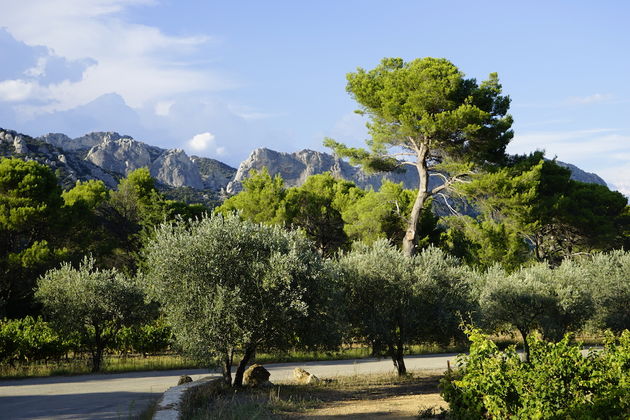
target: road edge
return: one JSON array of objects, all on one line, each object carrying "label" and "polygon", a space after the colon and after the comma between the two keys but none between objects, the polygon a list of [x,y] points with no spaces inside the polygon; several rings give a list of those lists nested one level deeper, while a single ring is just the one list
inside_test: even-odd
[{"label": "road edge", "polygon": [[197,387],[210,385],[214,383],[218,384],[224,379],[215,377],[205,377],[195,381],[172,387],[166,390],[160,399],[157,404],[156,410],[151,420],[179,420],[181,415],[181,406],[184,395],[190,390]]}]

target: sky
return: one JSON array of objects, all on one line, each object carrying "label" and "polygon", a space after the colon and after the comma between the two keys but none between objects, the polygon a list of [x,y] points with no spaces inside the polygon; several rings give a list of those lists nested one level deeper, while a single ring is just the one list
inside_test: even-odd
[{"label": "sky", "polygon": [[0,126],[34,136],[60,131],[74,138],[93,131],[116,131],[157,146],[184,149],[187,153],[215,158],[236,167],[257,146],[290,152],[308,148],[323,151],[322,139],[327,136],[358,147],[367,139],[364,119],[353,112],[357,106],[345,91],[345,75],[359,68],[372,69],[385,57],[402,57],[405,61],[428,56],[449,58],[467,77],[485,80],[490,72],[498,72],[505,94],[510,96],[515,135],[507,150],[511,153],[526,153],[544,149],[547,157],[571,163],[603,177],[611,187],[630,196],[630,28],[630,3],[626,1],[427,1],[321,0],[317,1],[261,0],[0,0]]}]

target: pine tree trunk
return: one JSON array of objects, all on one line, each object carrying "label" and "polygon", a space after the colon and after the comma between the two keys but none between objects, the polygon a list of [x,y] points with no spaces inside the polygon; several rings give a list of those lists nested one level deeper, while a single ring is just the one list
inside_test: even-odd
[{"label": "pine tree trunk", "polygon": [[411,257],[416,253],[416,232],[422,210],[426,200],[429,196],[428,185],[429,175],[426,161],[429,150],[427,146],[421,143],[418,153],[416,168],[419,176],[419,183],[418,192],[409,219],[406,233],[403,239],[402,247],[404,255]]}]

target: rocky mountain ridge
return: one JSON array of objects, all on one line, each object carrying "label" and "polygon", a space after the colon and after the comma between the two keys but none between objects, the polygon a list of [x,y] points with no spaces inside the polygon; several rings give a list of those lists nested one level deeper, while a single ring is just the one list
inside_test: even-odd
[{"label": "rocky mountain ridge", "polygon": [[115,188],[118,180],[138,168],[147,167],[151,174],[164,189],[187,187],[196,190],[221,191],[232,178],[236,170],[214,159],[198,157],[190,157],[181,149],[164,149],[135,140],[128,136],[122,136],[115,132],[95,132],[73,139],[62,133],[51,133],[37,138],[0,128],[0,155],[21,157],[28,160],[35,160],[51,167],[61,174],[61,181],[64,186],[69,188],[78,180],[101,179],[109,188]]},{"label": "rocky mountain ridge", "polygon": [[[226,190],[229,194],[238,193],[242,188],[242,181],[247,178],[251,170],[261,171],[266,166],[271,176],[280,175],[288,187],[301,185],[308,176],[325,172],[330,172],[337,177],[352,181],[361,188],[372,188],[378,191],[384,178],[397,184],[402,182],[407,189],[416,189],[418,185],[418,173],[412,168],[404,168],[399,172],[371,174],[367,174],[358,168],[339,158],[330,154],[306,149],[298,152],[290,153],[279,152],[264,148],[259,148],[254,150],[246,160],[241,163],[232,181],[227,185]],[[596,174],[585,172],[574,165],[556,161],[558,165],[568,168],[571,172],[571,178],[578,181],[598,184],[606,186],[606,182]],[[441,183],[441,178],[434,176],[429,181],[431,188]]]},{"label": "rocky mountain ridge", "polygon": [[[279,152],[264,148],[255,149],[237,170],[217,160],[196,156],[188,156],[182,149],[162,149],[114,132],[95,132],[73,139],[61,133],[52,133],[36,138],[0,128],[0,156],[14,156],[46,164],[56,171],[64,188],[71,188],[77,180],[100,179],[110,188],[114,188],[119,179],[138,168],[147,167],[162,189],[178,197],[177,190],[184,188],[186,200],[195,200],[195,195],[199,196],[199,202],[203,202],[210,194],[216,196],[222,191],[233,195],[242,189],[242,183],[253,169],[259,171],[266,167],[272,176],[279,174],[284,180],[286,186],[299,186],[311,175],[329,172],[336,176],[353,182],[362,188],[379,189],[384,179],[397,183],[402,182],[406,188],[417,188],[418,176],[414,169],[391,173],[368,174],[333,155],[307,149],[292,153]],[[572,179],[605,185],[605,181],[595,174],[585,172],[570,164],[556,162],[572,170]],[[436,186],[441,179],[432,176],[430,182]]]}]

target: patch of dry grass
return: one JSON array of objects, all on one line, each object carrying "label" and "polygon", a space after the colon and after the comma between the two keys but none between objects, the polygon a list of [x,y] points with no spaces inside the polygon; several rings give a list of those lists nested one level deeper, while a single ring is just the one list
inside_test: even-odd
[{"label": "patch of dry grass", "polygon": [[204,399],[198,400],[196,408],[182,417],[187,420],[232,419],[252,418],[257,419],[322,419],[342,416],[346,418],[417,418],[421,414],[439,417],[442,408],[447,406],[439,395],[437,386],[442,372],[429,372],[423,371],[412,373],[403,377],[387,374],[340,376],[316,384],[300,385],[290,382],[277,384],[268,389],[225,390],[218,395],[209,395]]}]

